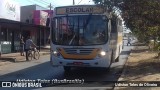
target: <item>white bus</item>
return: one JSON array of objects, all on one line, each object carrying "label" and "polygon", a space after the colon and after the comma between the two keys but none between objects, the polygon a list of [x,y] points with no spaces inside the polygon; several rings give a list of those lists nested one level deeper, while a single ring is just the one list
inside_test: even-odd
[{"label": "white bus", "polygon": [[108,69],[115,60],[119,61],[118,60],[123,46],[122,31],[123,33],[122,26],[122,20],[120,17],[112,16],[106,11],[99,6],[95,5],[77,5],[73,6],[69,6],[57,7],[54,9],[55,13],[53,21],[51,25],[52,25],[51,36],[51,50],[50,61],[53,66],[63,66],[65,71],[70,71],[72,67],[99,67]]}]

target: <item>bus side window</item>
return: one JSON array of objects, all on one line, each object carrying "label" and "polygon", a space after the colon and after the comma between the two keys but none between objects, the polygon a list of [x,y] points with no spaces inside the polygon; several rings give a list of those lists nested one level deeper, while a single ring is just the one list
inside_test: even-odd
[{"label": "bus side window", "polygon": [[123,29],[121,29],[122,25],[122,20],[119,19],[118,22],[118,26],[121,28],[117,30],[120,30],[117,32],[123,32]]},{"label": "bus side window", "polygon": [[117,25],[116,20],[111,20],[111,33],[117,33]]}]

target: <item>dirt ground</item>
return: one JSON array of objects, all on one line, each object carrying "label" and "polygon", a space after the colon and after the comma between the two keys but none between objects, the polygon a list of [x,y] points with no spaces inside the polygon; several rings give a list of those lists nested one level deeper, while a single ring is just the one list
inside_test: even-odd
[{"label": "dirt ground", "polygon": [[[132,50],[130,55],[124,67],[123,73],[122,74],[120,78],[119,77],[119,81],[141,81],[139,82],[144,81],[159,81],[160,83],[160,61],[157,57],[157,52],[149,51],[147,46],[143,46],[143,44],[141,44],[137,43],[136,45],[135,43],[135,48]],[[133,87],[125,87],[121,88],[114,88],[117,90],[117,89],[120,90],[160,90],[160,87],[135,87],[137,88]]]},{"label": "dirt ground", "polygon": [[[14,63],[26,62],[25,58],[27,57],[23,56],[20,56],[20,53],[11,53],[7,54],[2,54],[1,58],[2,57],[3,58],[8,58],[6,59],[2,59],[0,58],[0,66],[1,66]],[[50,54],[50,50],[48,49],[41,49],[40,56],[40,57],[45,55],[49,55]],[[1,69],[1,68],[0,67],[0,69]]]}]

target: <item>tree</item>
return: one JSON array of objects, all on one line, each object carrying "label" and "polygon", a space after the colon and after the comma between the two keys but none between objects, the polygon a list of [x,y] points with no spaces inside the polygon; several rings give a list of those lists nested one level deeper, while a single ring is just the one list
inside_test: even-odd
[{"label": "tree", "polygon": [[96,4],[100,4],[101,5],[109,10],[111,10],[113,13],[115,10],[115,8],[120,10],[121,11],[121,15],[123,19],[124,20],[127,27],[131,29],[133,33],[137,36],[139,40],[144,42],[148,42],[150,38],[154,39],[156,41],[157,38],[160,38],[160,8],[159,10],[160,4],[160,0],[93,0]]}]

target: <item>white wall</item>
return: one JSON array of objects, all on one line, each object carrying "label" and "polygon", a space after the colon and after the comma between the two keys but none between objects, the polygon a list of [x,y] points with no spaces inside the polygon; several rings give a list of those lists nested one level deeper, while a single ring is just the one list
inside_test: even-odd
[{"label": "white wall", "polygon": [[20,6],[17,2],[10,0],[0,0],[0,18],[2,18],[16,21],[20,21]]}]

